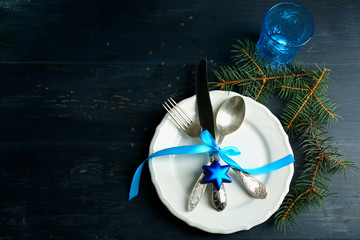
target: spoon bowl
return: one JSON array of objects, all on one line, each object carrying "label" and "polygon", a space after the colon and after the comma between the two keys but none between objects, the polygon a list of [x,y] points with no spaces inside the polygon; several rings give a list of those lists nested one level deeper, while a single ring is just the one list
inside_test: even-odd
[{"label": "spoon bowl", "polygon": [[246,108],[245,107],[245,103],[242,97],[238,96],[236,96],[226,100],[221,106],[217,114],[216,121],[216,125],[219,131],[220,135],[218,142],[218,145],[221,145],[224,136],[232,133],[236,131],[241,125],[244,119],[245,115]]}]

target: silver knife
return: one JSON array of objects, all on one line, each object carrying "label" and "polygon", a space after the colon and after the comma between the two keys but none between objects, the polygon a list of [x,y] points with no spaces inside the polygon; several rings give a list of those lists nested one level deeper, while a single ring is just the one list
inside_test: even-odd
[{"label": "silver knife", "polygon": [[[215,140],[214,120],[213,116],[213,112],[208,88],[207,67],[207,61],[205,57],[199,61],[197,72],[196,85],[196,95],[200,124],[203,130],[208,130]],[[208,184],[202,184],[202,182],[205,177],[204,171],[200,176],[195,184],[191,193],[188,204],[188,211],[192,211],[196,207],[200,200]],[[213,187],[212,192],[212,202],[214,206],[218,211],[222,211],[226,206],[226,202],[227,198],[224,186],[222,183],[220,190],[218,191],[211,185]],[[209,165],[214,161],[219,159],[217,154],[213,154],[210,159],[207,165]]]}]

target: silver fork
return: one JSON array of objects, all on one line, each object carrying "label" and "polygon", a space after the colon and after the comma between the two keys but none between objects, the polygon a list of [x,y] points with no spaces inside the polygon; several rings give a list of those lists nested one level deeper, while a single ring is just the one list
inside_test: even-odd
[{"label": "silver fork", "polygon": [[[196,122],[183,110],[181,108],[171,97],[163,105],[164,107],[175,122],[181,129],[191,137],[199,137],[202,130],[201,125]],[[192,211],[197,205],[205,191],[207,184],[200,184],[205,177],[205,173],[203,171],[192,189],[188,203],[188,211]],[[210,165],[212,161],[211,162],[211,158],[206,165]]]},{"label": "silver fork", "polygon": [[201,126],[190,117],[171,97],[166,101],[168,102],[164,102],[163,106],[171,117],[180,128],[191,137],[199,137],[201,132]]}]

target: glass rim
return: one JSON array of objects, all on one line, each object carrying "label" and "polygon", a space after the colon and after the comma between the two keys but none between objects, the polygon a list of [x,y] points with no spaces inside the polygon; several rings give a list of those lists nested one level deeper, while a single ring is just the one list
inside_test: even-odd
[{"label": "glass rim", "polygon": [[282,3],[278,3],[271,7],[266,13],[264,19],[264,23],[263,23],[266,34],[274,41],[277,42],[269,33],[267,28],[265,24],[265,22],[268,16],[269,12],[280,5],[294,5],[303,9],[307,14],[310,17],[312,25],[312,30],[310,36],[306,40],[301,43],[293,45],[285,45],[288,47],[299,47],[304,45],[312,38],[314,31],[314,21],[312,16],[308,10],[306,8],[299,4],[292,2],[280,2]]}]

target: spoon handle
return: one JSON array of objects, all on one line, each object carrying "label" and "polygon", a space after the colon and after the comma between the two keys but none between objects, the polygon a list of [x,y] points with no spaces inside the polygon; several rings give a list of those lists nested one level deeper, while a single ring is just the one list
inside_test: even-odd
[{"label": "spoon handle", "polygon": [[222,184],[218,192],[213,185],[211,185],[212,187],[212,203],[216,210],[218,211],[222,211],[226,208],[227,204],[227,195],[225,189],[224,184]]},{"label": "spoon handle", "polygon": [[[216,189],[212,183],[212,193],[211,195],[212,203],[214,207],[217,211],[222,211],[226,208],[227,204],[227,196],[224,185],[225,184],[221,184],[221,186],[219,190]],[[213,154],[210,159],[211,162],[215,161],[219,161],[219,155],[217,154]]]}]

